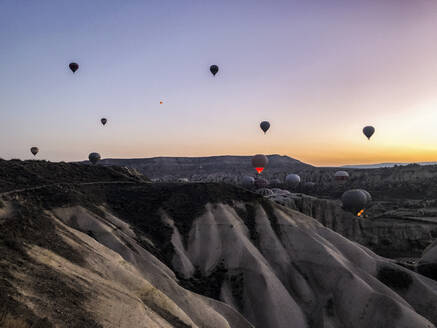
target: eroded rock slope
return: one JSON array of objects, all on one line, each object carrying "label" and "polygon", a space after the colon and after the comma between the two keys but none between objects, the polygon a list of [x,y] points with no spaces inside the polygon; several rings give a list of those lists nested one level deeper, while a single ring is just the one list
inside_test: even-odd
[{"label": "eroded rock slope", "polygon": [[402,267],[339,235],[308,216],[269,201],[262,197],[232,186],[215,184],[150,184],[139,181],[135,182],[51,185],[38,189],[28,188],[2,195],[2,208],[0,212],[1,323],[20,321],[28,326],[53,327],[273,327],[368,327],[434,327],[437,323],[437,282]]}]

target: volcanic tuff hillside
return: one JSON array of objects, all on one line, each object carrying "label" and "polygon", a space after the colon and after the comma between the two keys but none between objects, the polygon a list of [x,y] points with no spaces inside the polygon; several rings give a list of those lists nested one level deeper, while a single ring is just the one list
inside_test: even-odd
[{"label": "volcanic tuff hillside", "polygon": [[[298,190],[316,196],[326,198],[339,198],[346,189],[357,188],[365,188],[375,197],[380,200],[387,199],[435,199],[437,194],[437,165],[422,166],[414,164],[403,166],[367,170],[363,169],[348,169],[350,180],[347,184],[339,186],[334,180],[334,174],[339,168],[332,168],[314,167],[286,156],[274,155],[269,155],[269,164],[262,175],[268,179],[278,178],[283,182],[287,173],[297,173],[301,176],[303,184]],[[218,156],[214,157],[187,158],[165,157],[142,159],[102,159],[102,165],[117,165],[129,167],[137,170],[150,178],[166,181],[173,181],[179,178],[187,178],[193,181],[216,182],[220,181],[237,183],[242,176],[247,175],[255,176],[255,172],[251,166],[251,156]],[[304,187],[304,182],[314,182],[315,186],[308,188]]]},{"label": "volcanic tuff hillside", "polygon": [[[184,178],[213,176],[222,177],[230,177],[246,175],[253,175],[254,170],[251,164],[251,160],[252,156],[214,156],[210,157],[162,157],[138,159],[105,159],[100,162],[104,165],[117,165],[131,167],[146,175],[151,178],[164,178],[169,177]],[[269,155],[269,174],[299,170],[312,167],[312,166],[286,156],[274,155]]]},{"label": "volcanic tuff hillside", "polygon": [[425,251],[417,266],[418,267],[418,271],[427,276],[437,281],[437,238],[434,243],[429,246]]},{"label": "volcanic tuff hillside", "polygon": [[437,237],[437,200],[429,201],[400,200],[392,201],[373,201],[364,213],[365,218],[359,217],[342,209],[340,200],[322,199],[299,193],[289,193],[279,190],[268,197],[278,203],[301,212],[316,219],[325,226],[339,233],[350,240],[355,241],[369,248],[381,256],[400,259],[405,258],[420,258],[423,252]]},{"label": "volcanic tuff hillside", "polygon": [[410,199],[419,199],[421,200],[437,198],[437,166],[423,166],[413,164],[405,166],[399,166],[391,168],[369,169],[360,169],[348,170],[351,179],[344,185],[338,185],[333,180],[333,176],[336,169],[326,168],[319,168],[304,170],[299,173],[302,177],[304,181],[314,181],[316,185],[312,192],[315,195],[329,197],[339,197],[344,190],[356,188],[363,188],[369,191],[373,197],[379,200]]},{"label": "volcanic tuff hillside", "polygon": [[[4,190],[0,212],[0,326],[43,327],[233,327],[296,327],[366,328],[371,327],[434,327],[437,323],[437,282],[397,265],[346,239],[309,217],[234,186],[219,184],[156,184],[146,183],[114,168],[81,166],[86,175],[93,172],[97,177],[87,184],[82,177],[80,166],[35,162],[0,162],[0,190]],[[49,170],[64,171],[63,184],[47,183]],[[32,177],[23,180],[18,191],[11,191],[11,175]],[[46,186],[38,188],[41,180]]]}]

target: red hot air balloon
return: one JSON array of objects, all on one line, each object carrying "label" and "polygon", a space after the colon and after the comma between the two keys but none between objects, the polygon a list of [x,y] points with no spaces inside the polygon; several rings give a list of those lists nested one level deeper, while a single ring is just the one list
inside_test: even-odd
[{"label": "red hot air balloon", "polygon": [[252,163],[252,165],[258,173],[259,174],[261,173],[268,164],[268,159],[265,155],[261,154],[257,154],[253,156],[251,161]]}]

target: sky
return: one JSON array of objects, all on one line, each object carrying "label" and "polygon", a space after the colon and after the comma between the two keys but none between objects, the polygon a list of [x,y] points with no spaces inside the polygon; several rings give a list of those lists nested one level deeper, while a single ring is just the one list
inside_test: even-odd
[{"label": "sky", "polygon": [[[164,156],[251,155],[258,153],[286,155],[314,165],[327,166],[364,163],[437,161],[437,0],[302,0],[298,1],[226,0],[128,0],[0,0],[0,158],[31,159],[30,146],[40,147],[38,158],[56,161],[85,160],[90,152],[98,152],[105,158],[130,158]],[[369,142],[362,133],[362,127],[372,124],[377,130]],[[271,129],[264,135],[258,126],[263,119],[271,122]],[[71,60],[80,64],[79,70],[74,74],[67,68]],[[214,78],[208,70],[213,63],[221,68]],[[103,116],[109,120],[104,128],[99,122]]]}]

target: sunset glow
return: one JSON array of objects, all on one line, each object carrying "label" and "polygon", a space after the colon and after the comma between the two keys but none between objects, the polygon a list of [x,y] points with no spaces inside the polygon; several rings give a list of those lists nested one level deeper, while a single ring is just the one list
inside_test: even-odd
[{"label": "sunset glow", "polygon": [[[0,67],[0,112],[0,157],[30,159],[29,147],[39,145],[41,159],[60,161],[85,160],[88,153],[99,150],[103,157],[131,158],[135,157],[282,154],[318,166],[388,162],[410,162],[437,161],[437,5],[436,1],[277,1],[208,1],[204,2],[186,1],[75,1],[75,10],[69,10],[71,1],[41,2],[6,0],[0,2]],[[377,130],[369,141],[362,133],[362,127],[371,124]],[[80,62],[80,68],[74,75],[67,69],[70,61]],[[264,119],[272,125],[265,135],[258,126]],[[221,70],[213,77],[208,69],[216,63]],[[99,123],[100,117],[107,117],[109,124],[103,129]]]}]

